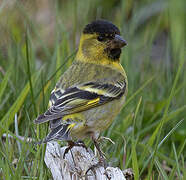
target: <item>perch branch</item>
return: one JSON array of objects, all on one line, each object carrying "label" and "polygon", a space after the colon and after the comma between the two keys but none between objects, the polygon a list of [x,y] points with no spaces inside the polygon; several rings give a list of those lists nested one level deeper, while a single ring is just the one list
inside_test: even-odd
[{"label": "perch branch", "polygon": [[85,148],[76,146],[71,149],[65,156],[65,159],[63,159],[63,155],[67,147],[64,147],[60,148],[59,144],[56,142],[49,142],[47,144],[45,156],[45,162],[47,166],[50,170],[52,174],[54,180],[109,180],[126,180],[133,179],[133,174],[130,168],[124,171],[121,171],[117,166],[116,168],[112,167],[108,167],[105,169],[102,165],[98,166],[87,172],[87,171],[90,167],[94,166],[98,163],[98,159],[95,156],[93,152],[89,147],[87,151]]}]

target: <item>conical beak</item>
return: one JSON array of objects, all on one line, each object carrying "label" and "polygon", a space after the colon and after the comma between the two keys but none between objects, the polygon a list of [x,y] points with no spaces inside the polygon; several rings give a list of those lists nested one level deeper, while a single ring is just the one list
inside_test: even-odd
[{"label": "conical beak", "polygon": [[117,35],[115,35],[115,37],[111,42],[111,47],[110,48],[112,49],[121,48],[127,45],[127,43],[121,36]]}]

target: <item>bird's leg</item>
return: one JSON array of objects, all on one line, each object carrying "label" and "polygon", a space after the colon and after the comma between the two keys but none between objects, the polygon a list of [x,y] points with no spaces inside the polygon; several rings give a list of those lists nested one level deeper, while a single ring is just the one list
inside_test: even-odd
[{"label": "bird's leg", "polygon": [[78,146],[85,148],[88,153],[88,149],[82,140],[79,140],[75,143],[77,147]]},{"label": "bird's leg", "polygon": [[90,170],[94,171],[94,167],[95,168],[99,166],[103,166],[105,170],[107,166],[106,159],[105,155],[100,148],[98,141],[98,140],[93,137],[92,138],[93,142],[99,154],[99,162],[97,164],[93,165],[89,168],[88,169],[85,174],[87,174]]},{"label": "bird's leg", "polygon": [[71,141],[68,141],[68,146],[65,150],[64,155],[63,153],[63,158],[64,160],[65,156],[69,151],[70,150],[75,146],[83,147],[84,148],[88,151],[86,146],[83,141],[79,141],[75,142]]},{"label": "bird's leg", "polygon": [[104,166],[106,169],[106,156],[105,155],[100,148],[98,141],[95,139],[93,139],[94,144],[99,154],[99,160],[98,164],[100,164]]},{"label": "bird's leg", "polygon": [[68,141],[68,146],[65,150],[64,155],[63,153],[63,158],[64,160],[65,156],[69,151],[70,150],[73,148],[74,144],[74,142],[72,141]]}]

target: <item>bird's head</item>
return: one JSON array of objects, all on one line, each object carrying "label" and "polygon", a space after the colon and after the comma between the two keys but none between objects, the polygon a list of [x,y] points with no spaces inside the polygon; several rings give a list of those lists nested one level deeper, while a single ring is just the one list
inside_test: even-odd
[{"label": "bird's head", "polygon": [[90,61],[119,61],[120,56],[121,52],[121,48],[128,44],[126,42],[120,35],[120,31],[115,25],[108,21],[104,20],[96,20],[85,26],[83,33],[81,36],[80,41],[77,57],[77,59],[81,60]]}]

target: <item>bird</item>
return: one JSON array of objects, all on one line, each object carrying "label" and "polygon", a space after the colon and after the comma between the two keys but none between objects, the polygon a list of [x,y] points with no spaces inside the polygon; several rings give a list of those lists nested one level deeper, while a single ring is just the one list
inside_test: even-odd
[{"label": "bird", "polygon": [[125,71],[120,62],[121,48],[127,45],[127,42],[123,39],[117,26],[116,26],[110,21],[99,19],[91,22],[84,27],[80,40],[78,50],[75,59],[70,67],[66,70],[57,83],[51,94],[49,102],[49,108],[42,114],[37,117],[34,122],[38,124],[49,122],[50,132],[44,139],[42,142],[46,143],[53,140],[67,141],[71,147],[77,145],[76,141],[81,141],[87,138],[91,138],[101,157],[103,158],[103,154],[99,146],[98,140],[101,132],[107,129],[121,110],[124,104],[128,90],[128,83]]}]

